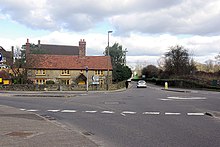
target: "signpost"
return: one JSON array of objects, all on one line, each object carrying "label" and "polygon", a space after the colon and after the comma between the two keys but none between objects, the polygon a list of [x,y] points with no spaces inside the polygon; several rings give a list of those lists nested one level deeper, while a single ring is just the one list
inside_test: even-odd
[{"label": "signpost", "polygon": [[86,90],[88,93],[88,66],[86,66],[86,79],[87,77],[86,86]]}]

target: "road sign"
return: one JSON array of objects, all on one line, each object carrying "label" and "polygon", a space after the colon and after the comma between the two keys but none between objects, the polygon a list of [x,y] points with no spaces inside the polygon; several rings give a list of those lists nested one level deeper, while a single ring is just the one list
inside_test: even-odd
[{"label": "road sign", "polygon": [[2,53],[0,53],[0,61],[2,61],[3,57]]},{"label": "road sign", "polygon": [[96,82],[100,81],[99,80],[99,76],[98,75],[94,75],[93,77],[92,75],[92,80]]}]

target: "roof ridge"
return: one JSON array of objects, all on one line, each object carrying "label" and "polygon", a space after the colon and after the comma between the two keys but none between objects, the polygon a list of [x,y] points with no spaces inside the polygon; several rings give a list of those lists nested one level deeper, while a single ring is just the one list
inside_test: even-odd
[{"label": "roof ridge", "polygon": [[69,45],[60,45],[48,44],[40,44],[40,45],[53,46],[61,46],[66,47],[64,46],[69,47],[78,47],[80,46],[71,45],[73,46]]}]

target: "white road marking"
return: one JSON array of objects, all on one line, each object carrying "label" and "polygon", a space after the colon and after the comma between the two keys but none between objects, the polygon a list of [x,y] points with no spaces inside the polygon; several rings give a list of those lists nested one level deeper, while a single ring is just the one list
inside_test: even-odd
[{"label": "white road marking", "polygon": [[[62,110],[62,111],[58,109],[53,109],[49,110],[46,111],[50,112],[60,112],[58,111],[65,113],[75,113],[78,111],[76,110]],[[141,114],[146,115],[159,115],[162,113],[155,111],[149,111],[147,112],[148,111],[144,112]],[[206,114],[204,113],[191,112],[186,114],[189,116],[203,116]],[[137,112],[131,111],[123,111],[120,113],[122,116],[126,116],[126,114],[130,114],[132,115],[137,114]],[[20,108],[21,111],[36,112],[41,110],[33,109],[28,109]],[[163,114],[168,115],[181,115],[181,113],[177,112],[166,112]],[[106,110],[107,111],[102,111],[99,113],[106,114],[115,114],[115,112],[114,111],[110,111]],[[81,112],[90,113],[96,113],[99,111],[83,111]]]},{"label": "white road marking", "polygon": [[98,111],[83,111],[86,113],[96,113]]},{"label": "white road marking", "polygon": [[23,111],[27,110],[22,108],[19,110]]},{"label": "white road marking", "polygon": [[202,113],[187,113],[188,116],[204,116],[206,114]]},{"label": "white road marking", "polygon": [[165,112],[165,115],[180,115],[182,113],[177,113],[169,112]]},{"label": "white road marking", "polygon": [[162,101],[169,101],[173,99],[171,99],[159,99]]},{"label": "white road marking", "polygon": [[100,113],[107,114],[114,114],[116,112],[110,111],[103,111]]},{"label": "white road marking", "polygon": [[40,110],[31,109],[30,110],[26,110],[26,111],[31,112],[36,112]]},{"label": "white road marking", "polygon": [[121,112],[124,114],[136,114],[138,112],[126,111]]},{"label": "white road marking", "polygon": [[63,110],[60,112],[67,113],[76,113],[78,111],[74,110]]},{"label": "white road marking", "polygon": [[49,112],[59,112],[61,110],[46,110]]},{"label": "white road marking", "polygon": [[127,116],[123,113],[119,113],[123,116]]},{"label": "white road marking", "polygon": [[203,100],[208,98],[205,97],[166,97],[169,99],[182,100]]},{"label": "white road marking", "polygon": [[161,113],[159,112],[143,112],[144,115],[159,115]]},{"label": "white road marking", "polygon": [[126,116],[126,114],[136,114],[138,112],[128,111],[122,111],[124,112],[120,113],[122,116]]}]

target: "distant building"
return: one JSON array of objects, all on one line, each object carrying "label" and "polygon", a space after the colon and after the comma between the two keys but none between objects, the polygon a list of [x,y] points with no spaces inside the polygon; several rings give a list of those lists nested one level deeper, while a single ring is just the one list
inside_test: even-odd
[{"label": "distant building", "polygon": [[[3,57],[2,56],[2,61],[0,61],[0,70],[5,69],[11,68],[10,67],[13,63],[13,52],[12,54],[13,51],[7,51],[2,47],[0,45],[0,53],[1,53]],[[13,48],[11,49],[13,50]]]}]

